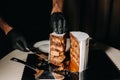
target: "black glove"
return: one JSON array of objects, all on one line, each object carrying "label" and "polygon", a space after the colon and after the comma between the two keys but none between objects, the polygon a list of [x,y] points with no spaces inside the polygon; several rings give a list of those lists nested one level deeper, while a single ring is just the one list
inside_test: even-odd
[{"label": "black glove", "polygon": [[58,34],[61,34],[66,32],[66,24],[65,19],[63,14],[59,12],[55,12],[57,13],[53,13],[51,16],[51,23],[52,31]]},{"label": "black glove", "polygon": [[18,31],[14,29],[13,29],[9,32],[8,32],[7,36],[6,34],[8,41],[9,44],[10,42],[10,46],[14,49],[18,49],[24,51],[29,51],[27,49],[28,47],[25,39],[22,34]]}]

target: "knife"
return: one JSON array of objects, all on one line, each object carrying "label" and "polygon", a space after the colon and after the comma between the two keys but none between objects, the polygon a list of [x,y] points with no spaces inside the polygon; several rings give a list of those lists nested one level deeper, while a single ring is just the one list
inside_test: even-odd
[{"label": "knife", "polygon": [[[15,62],[18,62],[25,65],[26,66],[33,70],[36,71],[36,72],[40,70],[44,70],[46,72],[50,74],[50,72],[53,72],[62,75],[65,77],[65,79],[69,79],[69,80],[75,79],[76,78],[78,79],[79,76],[78,76],[79,74],[78,72],[72,72],[68,70],[56,70],[59,66],[56,66],[52,64],[48,64],[48,63],[43,61],[41,62],[41,66],[35,66],[36,65],[29,64],[22,60],[14,57],[9,60],[15,61]],[[40,77],[40,75],[38,77]],[[51,67],[52,67],[52,68]],[[54,68],[53,67],[54,67]],[[53,69],[52,69],[53,68]]]},{"label": "knife", "polygon": [[23,64],[33,70],[36,71],[38,70],[37,67],[36,67],[33,65],[29,64],[24,61],[14,57],[10,59],[10,60]]},{"label": "knife", "polygon": [[49,61],[45,61],[44,59],[42,59],[39,61],[41,62],[36,65],[29,64],[22,60],[14,57],[10,59],[10,60],[21,63],[33,70],[38,71],[36,70],[40,70],[53,71],[51,70],[55,69],[60,67],[53,64],[47,62]]}]

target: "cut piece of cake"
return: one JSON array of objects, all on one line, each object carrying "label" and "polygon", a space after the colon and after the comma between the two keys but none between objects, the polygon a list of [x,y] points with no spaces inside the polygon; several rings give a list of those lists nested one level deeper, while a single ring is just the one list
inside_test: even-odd
[{"label": "cut piece of cake", "polygon": [[70,34],[70,67],[69,65],[70,71],[77,72],[81,72],[86,69],[88,57],[88,53],[89,39],[89,35],[86,33],[78,31],[71,31]]},{"label": "cut piece of cake", "polygon": [[66,36],[64,32],[64,34],[60,34],[52,33],[50,35],[50,51],[49,58],[49,62],[55,65],[60,66],[61,71],[63,68],[64,70],[64,66],[62,62],[65,60],[66,56],[65,57],[66,43]]}]

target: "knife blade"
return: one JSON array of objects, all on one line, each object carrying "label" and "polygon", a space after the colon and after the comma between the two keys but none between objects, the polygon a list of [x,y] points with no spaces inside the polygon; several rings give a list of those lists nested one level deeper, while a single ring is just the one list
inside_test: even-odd
[{"label": "knife blade", "polygon": [[41,62],[36,65],[29,64],[26,62],[20,59],[14,57],[10,59],[10,60],[21,63],[22,64],[23,64],[31,69],[36,70],[34,71],[41,70],[51,71],[57,68],[59,68],[59,66],[57,66],[48,62],[49,61],[44,61],[46,60],[42,59],[39,61]]},{"label": "knife blade", "polygon": [[33,70],[36,71],[38,70],[37,67],[36,67],[33,65],[29,64],[24,61],[14,57],[10,59],[10,60],[23,64]]}]

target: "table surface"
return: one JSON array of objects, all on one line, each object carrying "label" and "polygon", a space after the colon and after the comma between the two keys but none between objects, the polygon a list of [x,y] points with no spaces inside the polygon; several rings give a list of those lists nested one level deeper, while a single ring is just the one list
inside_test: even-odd
[{"label": "table surface", "polygon": [[15,62],[14,62],[10,60],[12,57],[16,57],[25,61],[26,61],[27,57],[28,54],[24,52],[17,50],[15,50],[11,52],[10,53],[0,60],[0,80],[21,80],[21,79],[23,72],[25,66],[22,64]]},{"label": "table surface", "polygon": [[[120,75],[119,71],[120,67],[120,57],[119,59],[120,54],[120,50],[101,44],[98,43],[99,47],[94,47],[94,50],[93,48],[89,50],[88,68],[89,69],[85,70],[83,74],[84,74],[84,80],[120,80]],[[0,80],[22,80],[24,69],[25,71],[25,65],[15,62],[11,61],[10,59],[13,57],[15,57],[23,60],[26,61],[29,53],[27,52],[23,52],[19,50],[15,50],[11,52],[10,53],[0,60]],[[28,77],[30,76],[28,75],[27,75]]]}]

